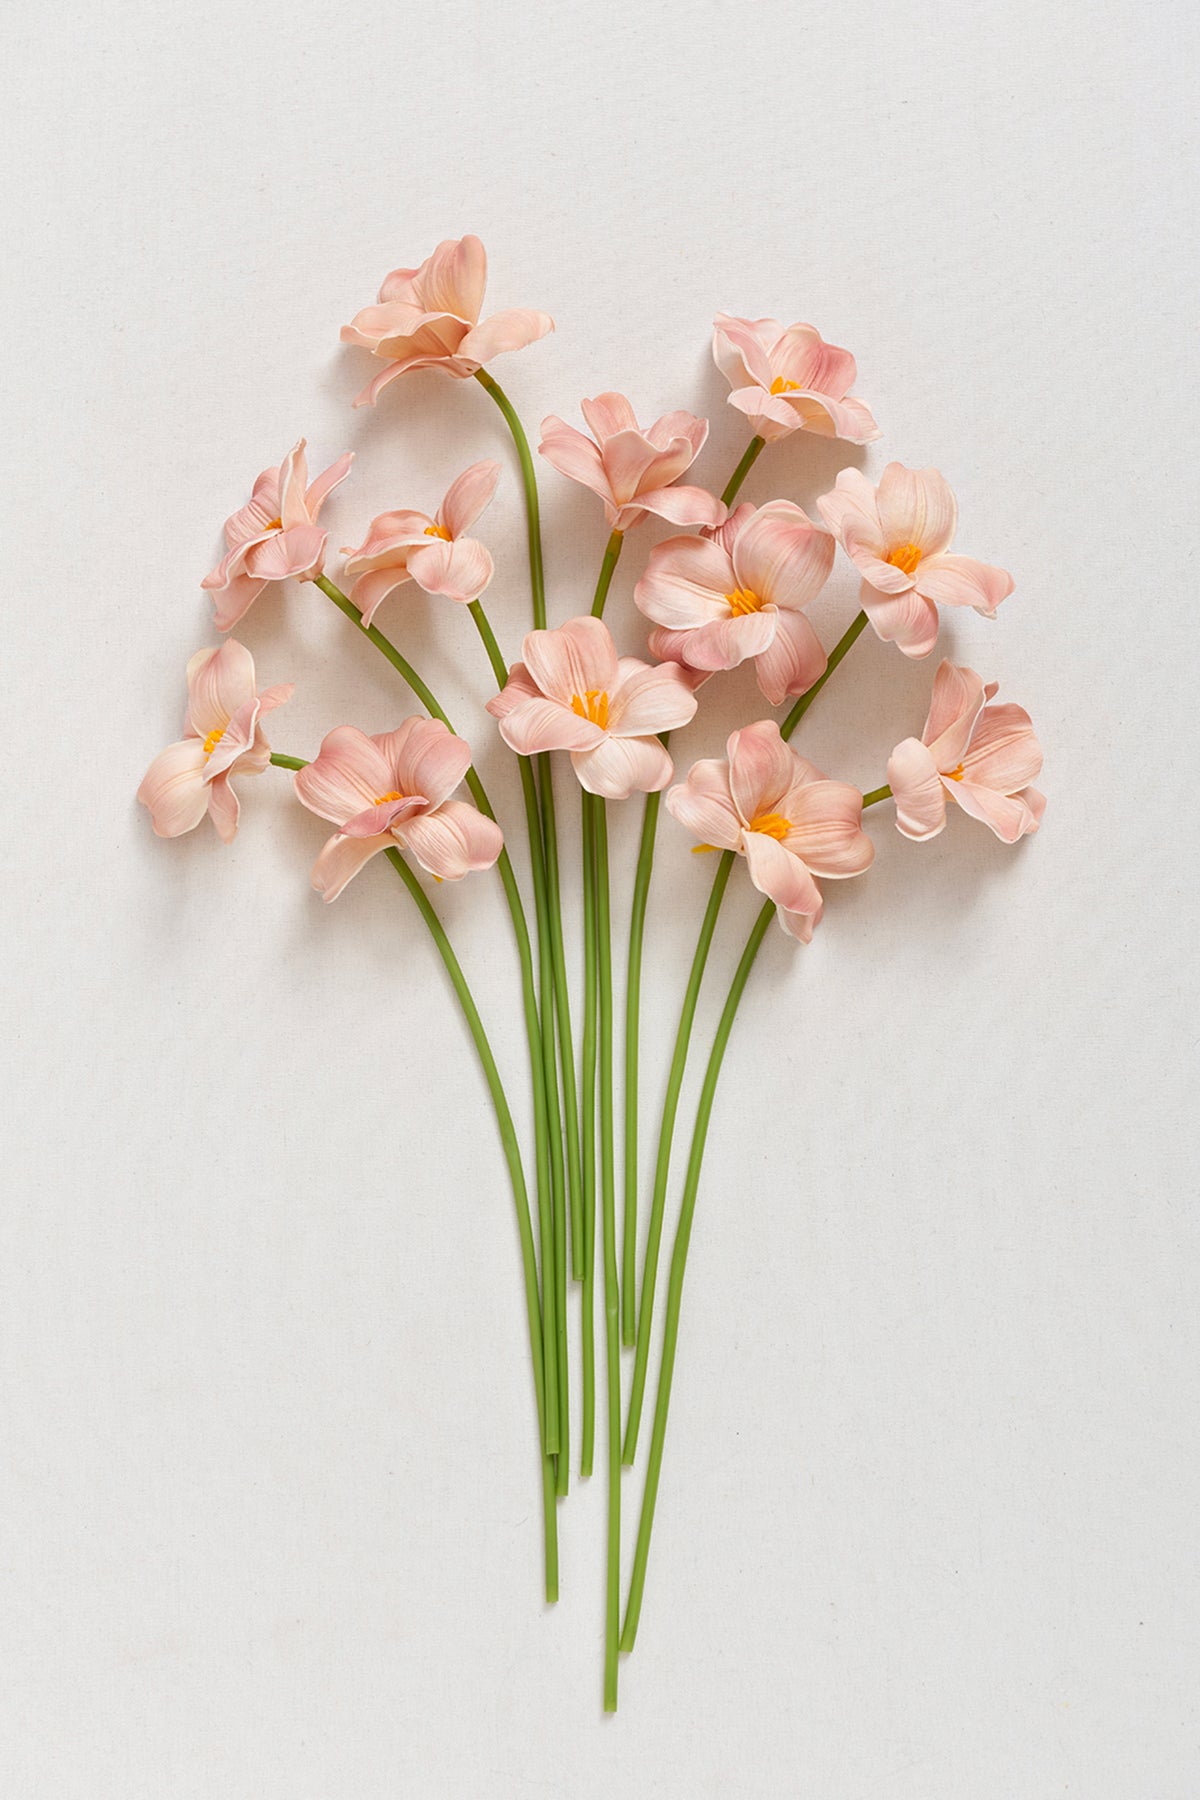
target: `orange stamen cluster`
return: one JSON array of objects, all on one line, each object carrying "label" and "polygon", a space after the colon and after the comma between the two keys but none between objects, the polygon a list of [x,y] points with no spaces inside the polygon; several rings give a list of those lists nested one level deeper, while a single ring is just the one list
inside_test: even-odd
[{"label": "orange stamen cluster", "polygon": [[908,542],[890,551],[885,559],[888,563],[898,568],[905,574],[912,575],[922,559],[922,551],[916,543]]},{"label": "orange stamen cluster", "polygon": [[783,815],[773,812],[768,812],[756,816],[751,822],[750,830],[771,837],[781,842],[792,828],[792,822]]},{"label": "orange stamen cluster", "polygon": [[597,725],[603,730],[608,728],[609,712],[609,696],[605,690],[588,690],[583,696],[576,694],[571,698],[571,709],[576,715]]},{"label": "orange stamen cluster", "polygon": [[730,608],[731,617],[739,617],[762,610],[763,601],[754,591],[739,587],[724,596]]}]

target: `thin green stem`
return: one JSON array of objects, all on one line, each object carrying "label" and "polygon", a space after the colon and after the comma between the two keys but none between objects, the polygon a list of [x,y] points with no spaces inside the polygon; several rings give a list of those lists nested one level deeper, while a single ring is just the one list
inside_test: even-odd
[{"label": "thin green stem", "polygon": [[757,435],[752,437],[742,457],[730,478],[721,496],[722,500],[728,507],[736,496],[746,477],[761,451],[765,448],[766,440]]},{"label": "thin green stem", "polygon": [[280,753],[272,752],[270,756],[270,761],[273,766],[293,771],[297,771],[307,766],[307,759],[301,759]]},{"label": "thin green stem", "polygon": [[862,803],[864,809],[882,802],[891,797],[893,792],[889,784],[885,784],[864,794]]},{"label": "thin green stem", "polygon": [[719,1074],[736,1012],[752,968],[775,911],[774,903],[768,901],[761,909],[738,964],[717,1028],[701,1090],[671,1263],[662,1352],[651,1445],[630,1586],[620,1646],[627,1653],[635,1644],[643,1594],[648,1554],[660,1476],[677,1342],[682,1292],[704,1148]]},{"label": "thin green stem", "polygon": [[528,440],[518,414],[501,387],[483,368],[475,372],[475,378],[494,401],[506,421],[518,455],[525,494],[534,628],[541,629],[546,627],[546,607],[539,507],[535,467]]},{"label": "thin green stem", "polygon": [[697,942],[680,1015],[661,1122],[638,1323],[637,1345],[622,1461],[631,1466],[635,1457],[647,1374],[651,1329],[674,1129],[700,989],[720,909],[734,864],[734,851],[721,853]]},{"label": "thin green stem", "polygon": [[615,530],[611,534],[604,553],[591,610],[593,617],[602,618],[611,581],[623,546],[623,533]]},{"label": "thin green stem", "polygon": [[606,1617],[604,1687],[604,1710],[611,1713],[617,1709],[618,1665],[618,1640],[620,1624],[620,1537],[621,1423],[619,1301],[616,1235],[613,1064],[613,998],[607,821],[604,799],[591,797],[594,831],[596,882],[596,928],[600,1024],[600,1129],[608,1427],[608,1518],[606,1575]]},{"label": "thin green stem", "polygon": [[798,700],[787,716],[780,730],[785,742],[791,738],[804,716],[867,625],[867,614],[860,610],[828,656],[826,668],[821,677]]},{"label": "thin green stem", "polygon": [[597,1116],[596,1108],[598,982],[596,924],[595,838],[592,813],[585,794],[583,810],[583,925],[585,958],[584,1011],[580,1082],[582,1106],[582,1156],[584,1235],[584,1266],[581,1299],[581,1349],[583,1381],[583,1407],[580,1476],[590,1476],[593,1470],[595,1411],[595,1349],[594,1304],[595,1280]]}]

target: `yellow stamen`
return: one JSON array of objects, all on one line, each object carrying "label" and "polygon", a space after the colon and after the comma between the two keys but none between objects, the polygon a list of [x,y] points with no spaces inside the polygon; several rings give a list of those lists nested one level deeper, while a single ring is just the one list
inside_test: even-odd
[{"label": "yellow stamen", "polygon": [[222,726],[217,726],[206,737],[203,744],[203,753],[206,758],[212,754],[223,735],[226,728]]},{"label": "yellow stamen", "polygon": [[404,796],[399,791],[390,791],[376,797],[372,804],[377,806],[401,800]]},{"label": "yellow stamen", "polygon": [[785,837],[792,828],[791,820],[773,811],[756,816],[751,822],[750,829],[780,841]]},{"label": "yellow stamen", "polygon": [[763,601],[754,591],[739,587],[724,596],[730,608],[731,617],[739,617],[762,610]]},{"label": "yellow stamen", "polygon": [[888,553],[885,560],[890,564],[897,567],[904,573],[910,575],[914,573],[922,558],[923,552],[915,543],[909,542],[894,549]]},{"label": "yellow stamen", "polygon": [[709,853],[715,853],[718,847],[707,843],[701,843],[692,847],[692,854]]},{"label": "yellow stamen", "polygon": [[781,377],[777,377],[771,382],[770,393],[775,396],[794,391],[798,391],[799,384]]},{"label": "yellow stamen", "polygon": [[589,690],[582,696],[575,694],[571,700],[571,709],[578,716],[588,720],[603,729],[607,729],[609,717],[609,698],[607,692],[602,690]]},{"label": "yellow stamen", "polygon": [[268,532],[282,530],[282,520],[280,516],[267,523],[264,529]]},{"label": "yellow stamen", "polygon": [[438,538],[448,542],[452,541],[451,534],[444,526],[437,524],[433,524],[425,528],[424,534],[433,538]]},{"label": "yellow stamen", "polygon": [[964,765],[961,761],[954,770],[946,772],[947,778],[956,781],[961,781],[964,776]]}]

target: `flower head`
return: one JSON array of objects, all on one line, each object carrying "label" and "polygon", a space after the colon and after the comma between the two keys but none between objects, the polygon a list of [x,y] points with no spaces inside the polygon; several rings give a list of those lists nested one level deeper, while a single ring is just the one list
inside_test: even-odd
[{"label": "flower head", "polygon": [[718,526],[726,517],[726,507],[704,489],[677,484],[701,450],[708,434],[708,422],[682,410],[667,414],[643,431],[638,425],[631,403],[621,394],[610,392],[580,403],[591,438],[552,414],[543,420],[540,452],[559,472],[589,488],[602,499],[610,529],[623,532],[640,522],[648,511],[682,526]]},{"label": "flower head", "polygon": [[719,313],[714,322],[713,359],[732,387],[728,402],[749,416],[754,432],[769,443],[800,429],[861,444],[876,440],[881,434],[866,403],[848,393],[856,377],[856,361],[849,351],[825,342],[813,326],[799,323],[785,328],[776,319],[749,320]]},{"label": "flower head", "polygon": [[200,585],[214,592],[217,629],[226,630],[239,622],[269,582],[294,577],[308,581],[322,572],[328,533],[315,524],[325,499],[349,474],[354,454],[346,453],[308,485],[305,442],[302,438],[280,466],[265,470],[256,478],[250,501],[225,522],[227,554]]},{"label": "flower head", "polygon": [[719,530],[699,537],[674,537],[654,547],[633,595],[638,608],[660,627],[649,636],[651,654],[705,672],[731,668],[753,657],[760,687],[772,706],[808,690],[826,669],[826,655],[803,610],[817,595],[828,577],[834,556],[834,539],[792,502],[776,501],[757,509],[743,503]]},{"label": "flower head", "polygon": [[1037,831],[1045,808],[1045,797],[1030,785],[1041,772],[1043,757],[1027,711],[1013,704],[990,705],[997,684],[984,685],[976,671],[942,660],[935,677],[930,709],[920,741],[912,737],[898,744],[888,763],[888,781],[895,798],[897,828],[905,835],[920,842],[938,835],[945,826],[947,797],[990,828],[1003,842],[1010,843]]},{"label": "flower head", "polygon": [[809,942],[824,905],[814,876],[842,878],[862,873],[872,862],[875,848],[861,828],[862,794],[849,784],[830,780],[788,746],[774,721],[764,720],[734,732],[727,741],[727,760],[705,759],[694,764],[684,783],[667,791],[667,809],[708,847],[732,850],[745,857],[753,884],[777,906],[782,927],[799,941]]},{"label": "flower head", "polygon": [[318,757],[295,775],[296,794],[307,808],[338,826],[338,832],[326,842],[312,870],[312,884],[327,902],[334,900],[371,857],[395,845],[408,850],[427,871],[442,880],[458,880],[471,871],[491,868],[504,845],[500,827],[470,804],[449,798],[472,764],[470,746],[438,720],[413,715],[392,733],[368,736],[353,726],[340,726],[324,737]]},{"label": "flower head", "polygon": [[387,364],[355,399],[354,405],[373,404],[387,385],[405,372],[422,367],[436,367],[452,377],[466,378],[499,354],[528,346],[554,329],[553,319],[543,312],[526,309],[505,310],[479,323],[487,279],[487,256],[479,237],[468,235],[458,240],[446,240],[416,269],[396,269],[386,277],[379,292],[378,304],[361,309],[341,332],[341,341],[367,348]]},{"label": "flower head", "polygon": [[381,601],[402,583],[413,580],[428,593],[444,595],[465,605],[478,598],[490,583],[495,569],[489,552],[480,541],[465,535],[493,498],[501,467],[496,461],[482,461],[472,465],[452,483],[434,517],[412,510],[391,511],[373,519],[362,546],[347,550],[346,574],[353,579],[350,597],[362,612],[364,624],[369,625]]},{"label": "flower head", "polygon": [[823,518],[862,573],[861,603],[880,639],[895,642],[908,657],[922,657],[933,649],[938,635],[938,605],[969,606],[989,618],[1013,589],[1013,578],[1004,570],[949,551],[957,523],[957,503],[943,476],[936,469],[911,470],[894,461],[885,468],[877,489],[858,471],[850,468],[839,473],[834,490],[816,502]]},{"label": "flower head", "polygon": [[260,723],[262,716],[289,699],[295,689],[288,683],[257,692],[253,657],[244,646],[230,637],[218,648],[201,649],[189,661],[186,672],[188,699],[184,738],[156,756],[137,790],[137,799],[149,809],[156,835],[172,838],[193,830],[208,813],[221,839],[231,842],[238,827],[239,803],[230,781],[232,773],[259,774],[269,765],[270,749]]},{"label": "flower head", "polygon": [[585,615],[558,629],[532,631],[523,642],[523,661],[513,664],[506,687],[488,703],[488,709],[500,722],[501,736],[521,756],[552,750],[568,750],[579,782],[589,792],[615,799],[627,798],[631,792],[655,792],[665,787],[673,772],[673,762],[656,735],[683,726],[693,718],[698,704],[691,685],[676,664],[652,666],[633,658],[619,658],[609,630],[601,620]]}]

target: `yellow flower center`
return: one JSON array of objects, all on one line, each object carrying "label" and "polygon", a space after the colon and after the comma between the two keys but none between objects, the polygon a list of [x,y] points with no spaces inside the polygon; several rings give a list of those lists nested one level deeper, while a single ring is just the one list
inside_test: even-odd
[{"label": "yellow flower center", "polygon": [[282,520],[280,516],[267,523],[264,529],[269,532],[282,530]]},{"label": "yellow flower center", "polygon": [[756,816],[752,821],[750,827],[752,831],[766,835],[781,842],[792,828],[791,821],[784,816],[774,812],[768,812]]},{"label": "yellow flower center", "polygon": [[799,384],[779,376],[773,380],[769,391],[773,395],[779,395],[799,389]]},{"label": "yellow flower center", "polygon": [[438,538],[448,542],[452,541],[451,534],[444,526],[436,524],[425,527],[424,535],[434,538]]},{"label": "yellow flower center", "polygon": [[576,715],[597,725],[603,730],[607,730],[609,715],[609,696],[605,690],[588,690],[583,696],[576,694],[571,698],[571,709]]},{"label": "yellow flower center", "polygon": [[956,781],[962,781],[964,774],[964,765],[961,761],[954,770],[946,772],[947,778]]},{"label": "yellow flower center", "polygon": [[724,596],[730,608],[731,617],[739,617],[762,610],[764,602],[754,591],[739,587]]},{"label": "yellow flower center", "polygon": [[401,800],[404,796],[400,792],[393,790],[376,797],[372,804],[377,806]]},{"label": "yellow flower center", "polygon": [[887,563],[897,567],[904,573],[910,575],[914,573],[922,558],[922,550],[914,543],[908,542],[890,551],[886,558]]},{"label": "yellow flower center", "polygon": [[222,726],[217,726],[206,737],[203,744],[203,753],[206,759],[212,754],[223,735],[226,728]]}]

